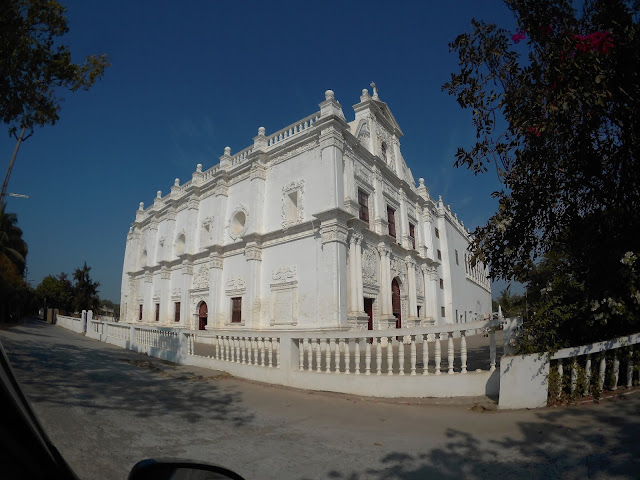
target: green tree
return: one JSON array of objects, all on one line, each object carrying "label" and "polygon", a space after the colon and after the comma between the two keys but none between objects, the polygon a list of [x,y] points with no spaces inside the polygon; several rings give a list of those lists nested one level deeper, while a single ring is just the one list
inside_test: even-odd
[{"label": "green tree", "polygon": [[30,300],[30,290],[23,279],[26,266],[27,245],[22,238],[22,231],[17,225],[17,216],[12,213],[6,213],[4,205],[0,204],[0,321],[10,317],[17,318],[21,316]]},{"label": "green tree", "polygon": [[60,43],[60,38],[69,31],[64,7],[54,0],[4,0],[0,9],[0,27],[2,34],[0,45],[0,117],[18,141],[10,162],[0,196],[0,205],[4,199],[10,174],[21,142],[27,138],[26,132],[36,126],[53,125],[59,118],[63,90],[88,90],[103,74],[108,62],[106,55],[92,55],[87,57],[81,65],[71,62],[71,53],[68,46]]},{"label": "green tree", "polygon": [[580,13],[566,0],[505,0],[517,20],[518,28],[515,32],[474,20],[472,33],[459,35],[449,47],[458,53],[460,69],[442,89],[457,97],[459,105],[471,110],[478,140],[470,149],[458,148],[455,166],[471,168],[476,174],[495,168],[505,187],[494,194],[500,206],[485,226],[476,229],[472,249],[474,256],[489,264],[492,277],[527,283],[531,317],[525,325],[527,344],[521,347],[528,350],[556,348],[610,337],[640,329],[639,256],[640,206],[640,169],[638,163],[640,107],[640,37],[638,0],[586,0]]},{"label": "green tree", "polygon": [[493,310],[498,312],[498,306],[500,306],[504,317],[509,318],[519,316],[525,316],[526,301],[524,295],[512,294],[509,287],[501,291],[497,299],[493,300]]},{"label": "green tree", "polygon": [[93,310],[97,312],[100,306],[100,301],[98,293],[99,282],[93,282],[91,279],[89,274],[91,269],[85,262],[83,267],[75,269],[73,276],[75,282],[73,287],[74,293],[74,306],[76,311],[87,310]]},{"label": "green tree", "polygon": [[42,305],[46,302],[48,308],[56,308],[60,310],[64,313],[73,313],[73,305],[75,292],[72,284],[64,272],[57,277],[50,275],[46,276],[36,288],[36,292]]}]

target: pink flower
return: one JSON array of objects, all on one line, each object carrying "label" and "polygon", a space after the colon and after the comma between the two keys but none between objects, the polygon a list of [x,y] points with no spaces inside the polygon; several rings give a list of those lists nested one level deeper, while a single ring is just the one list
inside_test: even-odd
[{"label": "pink flower", "polygon": [[614,44],[610,33],[606,31],[598,31],[587,35],[573,35],[574,40],[576,40],[576,50],[583,52],[593,51],[601,54],[605,54],[613,48]]},{"label": "pink flower", "polygon": [[515,34],[512,35],[512,41],[516,44],[520,42],[522,40],[526,38],[526,36],[524,32],[519,30],[517,30]]}]

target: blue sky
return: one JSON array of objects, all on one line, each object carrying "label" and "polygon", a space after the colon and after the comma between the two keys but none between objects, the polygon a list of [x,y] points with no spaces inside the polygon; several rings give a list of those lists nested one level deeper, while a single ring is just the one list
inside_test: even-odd
[{"label": "blue sky", "polygon": [[[457,68],[457,59],[447,46],[458,34],[469,30],[473,16],[515,30],[515,21],[503,2],[496,0],[443,2],[355,2],[107,1],[61,1],[68,9],[70,32],[64,38],[77,61],[92,53],[108,53],[112,64],[101,81],[88,92],[66,93],[57,125],[39,129],[20,149],[8,191],[30,195],[30,199],[8,198],[8,211],[16,212],[28,246],[28,279],[34,287],[48,274],[70,273],[85,262],[92,268],[92,277],[101,283],[100,296],[118,302],[126,235],[140,201],[151,204],[158,189],[168,193],[175,177],[188,181],[199,162],[205,170],[216,164],[228,144],[234,153],[250,145],[260,126],[269,134],[316,111],[326,89],[333,89],[349,121],[354,115],[351,106],[358,102],[361,90],[375,80],[381,99],[389,104],[405,135],[401,140],[403,154],[416,179],[422,176],[435,199],[440,194],[469,228],[486,222],[498,204],[489,195],[499,186],[494,172],[476,177],[470,171],[453,168],[455,149],[472,144],[474,135],[469,113],[461,110],[454,98],[441,91],[441,86]],[[0,138],[1,169],[3,175],[16,142],[4,134]],[[493,286],[495,296],[505,284]]]}]

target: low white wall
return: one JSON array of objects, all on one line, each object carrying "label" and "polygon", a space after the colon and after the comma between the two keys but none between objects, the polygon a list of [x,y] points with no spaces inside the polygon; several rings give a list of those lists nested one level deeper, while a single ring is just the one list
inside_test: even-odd
[{"label": "low white wall", "polygon": [[547,405],[548,387],[549,361],[548,355],[541,355],[536,353],[531,355],[503,356],[500,363],[499,409],[539,408]]},{"label": "low white wall", "polygon": [[57,325],[77,333],[83,333],[84,325],[84,320],[81,318],[70,317],[61,315],[57,315],[56,320]]}]

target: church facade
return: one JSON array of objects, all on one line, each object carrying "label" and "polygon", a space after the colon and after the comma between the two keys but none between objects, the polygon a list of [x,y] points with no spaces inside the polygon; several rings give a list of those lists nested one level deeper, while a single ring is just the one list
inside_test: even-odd
[{"label": "church facade", "polygon": [[218,164],[205,171],[199,164],[191,179],[182,185],[177,178],[168,195],[158,192],[153,204],[145,209],[141,202],[127,237],[121,289],[121,321],[192,329],[315,330],[381,329],[474,321],[491,315],[491,294],[486,270],[481,264],[470,265],[467,250],[471,234],[441,198],[434,200],[420,178],[417,186],[399,148],[402,131],[386,103],[381,101],[374,85],[372,95],[365,89],[354,109],[356,118],[349,123],[332,91],[327,91],[319,111],[269,136],[261,126],[251,146],[233,155],[227,146]]}]

